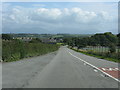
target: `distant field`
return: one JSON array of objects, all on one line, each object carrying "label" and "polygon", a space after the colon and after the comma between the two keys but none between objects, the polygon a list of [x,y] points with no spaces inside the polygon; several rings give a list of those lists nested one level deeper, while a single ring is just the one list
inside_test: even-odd
[{"label": "distant field", "polygon": [[11,36],[16,37],[31,37],[44,38],[60,38],[73,37],[88,37],[93,35],[91,34],[26,34],[22,33],[24,34],[20,33],[22,34],[10,34]]}]

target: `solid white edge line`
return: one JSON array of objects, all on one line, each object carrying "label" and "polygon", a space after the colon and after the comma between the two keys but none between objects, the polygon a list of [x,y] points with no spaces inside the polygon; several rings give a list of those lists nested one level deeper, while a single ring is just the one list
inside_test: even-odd
[{"label": "solid white edge line", "polygon": [[74,55],[68,51],[70,55],[71,55],[76,58],[87,64],[96,69],[100,71],[106,75],[119,82],[120,82],[120,80],[119,80],[116,78],[115,78],[109,74],[103,71],[97,67],[89,63],[78,57]]}]

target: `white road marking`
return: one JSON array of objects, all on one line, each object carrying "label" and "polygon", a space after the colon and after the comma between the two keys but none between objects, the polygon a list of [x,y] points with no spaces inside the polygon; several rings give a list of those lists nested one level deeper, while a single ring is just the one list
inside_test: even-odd
[{"label": "white road marking", "polygon": [[87,64],[96,69],[100,71],[106,75],[119,82],[120,82],[120,80],[119,80],[116,78],[103,71],[97,67],[89,63],[78,57],[74,55],[68,51],[70,55],[71,55],[76,58]]},{"label": "white road marking", "polygon": [[103,77],[105,76],[103,74],[99,74]]},{"label": "white road marking", "polygon": [[95,72],[99,72],[95,69],[94,70]]},{"label": "white road marking", "polygon": [[107,71],[119,71],[119,69],[117,68],[101,68],[102,70]]}]

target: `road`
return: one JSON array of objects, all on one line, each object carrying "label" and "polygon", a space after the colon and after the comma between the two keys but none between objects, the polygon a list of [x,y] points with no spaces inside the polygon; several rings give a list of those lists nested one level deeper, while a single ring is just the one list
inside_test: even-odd
[{"label": "road", "polygon": [[[2,83],[3,88],[118,88],[118,81],[117,81],[114,79],[105,75],[104,73],[89,65],[90,64],[97,67],[97,68],[101,68],[105,67],[110,68],[117,68],[118,66],[118,64],[114,62],[107,61],[102,59],[98,59],[94,57],[89,56],[76,52],[65,47],[62,47],[58,50],[60,51],[55,52],[45,55],[22,60],[16,62],[4,63],[2,67],[3,73],[3,85]],[[83,60],[88,63],[87,64],[82,61]]]}]

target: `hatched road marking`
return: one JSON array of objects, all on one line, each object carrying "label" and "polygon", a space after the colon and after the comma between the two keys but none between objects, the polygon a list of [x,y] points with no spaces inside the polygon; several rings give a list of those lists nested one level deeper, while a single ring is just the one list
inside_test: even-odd
[{"label": "hatched road marking", "polygon": [[119,82],[120,82],[120,80],[118,78],[114,77],[115,76],[103,70],[102,69],[95,66],[91,64],[80,58],[74,55],[68,51],[69,54],[78,59],[92,67],[98,70],[106,75]]},{"label": "hatched road marking", "polygon": [[120,73],[119,75],[120,71],[118,68],[98,68],[105,72],[114,77],[118,79],[120,78]]}]

